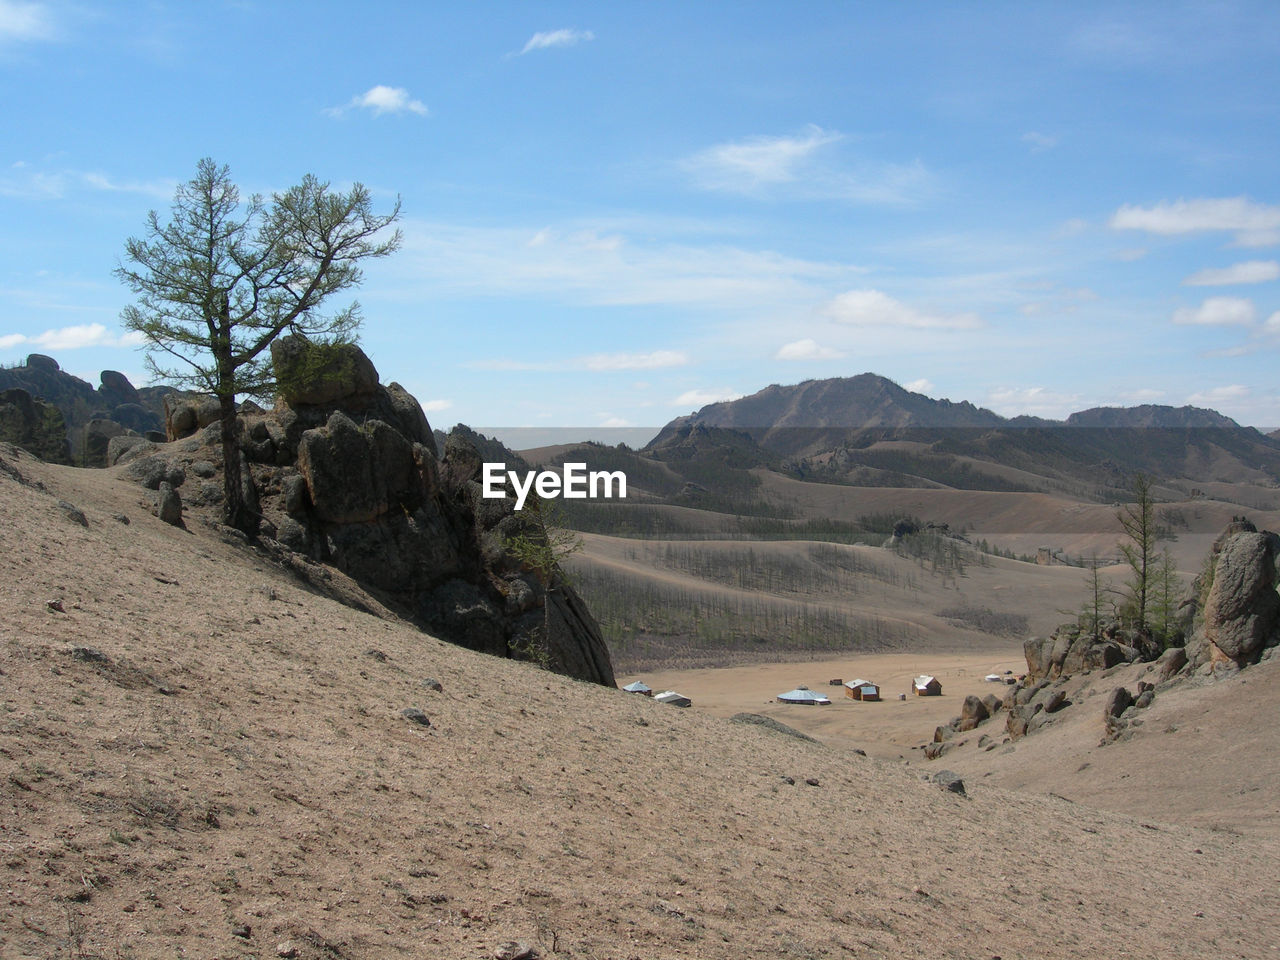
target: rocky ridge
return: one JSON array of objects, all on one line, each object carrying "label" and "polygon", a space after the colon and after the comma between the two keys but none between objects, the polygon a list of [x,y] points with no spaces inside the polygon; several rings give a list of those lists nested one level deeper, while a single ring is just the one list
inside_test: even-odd
[{"label": "rocky ridge", "polygon": [[42,401],[58,409],[61,415],[67,452],[60,458],[50,455],[57,451],[46,441],[33,450],[31,436],[23,437],[0,422],[0,440],[14,443],[50,462],[100,467],[107,465],[107,448],[111,439],[118,436],[148,436],[158,440],[164,428],[161,412],[164,397],[175,391],[167,387],[135,388],[124,374],[109,370],[102,371],[98,388],[62,370],[54,358],[41,354],[30,354],[22,365],[0,369],[0,391],[22,390],[34,401]]},{"label": "rocky ridge", "polygon": [[1280,535],[1258,529],[1245,518],[1236,518],[1214,543],[1204,573],[1194,581],[1181,607],[1182,625],[1175,637],[1184,643],[1161,649],[1149,636],[1111,621],[1092,631],[1076,623],[1064,624],[1048,637],[1033,637],[1023,642],[1028,671],[1009,686],[1002,697],[967,697],[960,716],[936,728],[932,742],[923,746],[926,757],[934,760],[962,743],[957,738],[1004,711],[1005,735],[983,733],[980,743],[986,750],[1018,740],[1054,722],[1056,713],[1070,707],[1095,671],[1104,678],[1123,665],[1148,663],[1144,676],[1134,680],[1134,688],[1116,686],[1106,698],[1101,719],[1104,743],[1129,736],[1138,712],[1151,705],[1159,690],[1179,682],[1208,682],[1229,677],[1250,666],[1276,657],[1280,644]]},{"label": "rocky ridge", "polygon": [[[506,548],[513,536],[542,537],[535,511],[514,512],[512,500],[483,499],[479,479],[483,460],[464,429],[450,434],[441,452],[420,404],[396,382],[383,386],[372,363],[358,347],[348,346],[300,378],[310,345],[295,337],[274,343],[272,357],[284,388],[276,407],[269,411],[247,402],[239,413],[245,499],[261,517],[261,541],[280,553],[341,570],[379,602],[437,636],[485,653],[537,662],[568,676],[606,685],[615,683],[608,653],[591,613],[560,573],[526,568]],[[111,441],[110,462],[126,465],[126,475],[156,493],[157,505],[179,493],[184,507],[212,511],[222,503],[221,428],[212,399],[174,394],[165,403],[166,444],[131,436]]]}]

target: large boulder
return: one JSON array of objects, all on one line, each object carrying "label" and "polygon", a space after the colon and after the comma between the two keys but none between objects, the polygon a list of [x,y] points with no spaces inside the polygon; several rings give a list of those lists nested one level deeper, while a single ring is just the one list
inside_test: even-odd
[{"label": "large boulder", "polygon": [[35,353],[28,355],[25,366],[32,369],[43,370],[49,372],[60,372],[60,366],[56,360],[49,356]]},{"label": "large boulder", "polygon": [[1223,545],[1217,559],[1212,583],[1204,608],[1204,634],[1207,641],[1223,656],[1241,665],[1253,662],[1265,647],[1274,645],[1280,613],[1280,597],[1277,593],[1277,560],[1280,555],[1280,538],[1273,533],[1243,531],[1232,535]]},{"label": "large boulder", "polygon": [[103,399],[110,401],[109,405],[114,406],[124,404],[140,405],[141,399],[136,389],[124,374],[116,371],[105,370],[100,372],[100,386],[98,392]]},{"label": "large boulder", "polygon": [[319,518],[325,522],[350,524],[371,521],[387,512],[393,504],[411,510],[416,508],[427,494],[428,477],[424,476],[410,441],[386,423],[374,419],[359,426],[343,413],[334,411],[325,427],[304,431],[298,450],[298,469],[305,481],[309,500]]},{"label": "large boulder", "polygon": [[271,344],[271,356],[281,397],[290,407],[323,405],[354,398],[370,398],[379,388],[378,374],[369,358],[354,344],[319,344],[298,336],[286,336],[278,339]]},{"label": "large boulder", "polygon": [[218,398],[207,394],[185,394],[173,392],[164,396],[162,401],[165,433],[169,441],[185,438],[220,420],[221,413]]}]

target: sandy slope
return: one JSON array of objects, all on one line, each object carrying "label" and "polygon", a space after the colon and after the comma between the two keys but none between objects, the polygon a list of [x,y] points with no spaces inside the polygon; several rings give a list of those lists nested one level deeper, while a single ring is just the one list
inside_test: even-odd
[{"label": "sandy slope", "polygon": [[[140,491],[109,472],[81,472],[19,460],[19,470],[48,487],[42,492],[0,475],[0,691],[0,869],[7,898],[0,907],[0,955],[7,957],[272,957],[286,940],[305,958],[491,957],[504,940],[527,939],[546,955],[607,958],[1274,956],[1280,847],[1273,841],[1168,825],[1153,812],[1138,819],[973,783],[965,798],[920,781],[918,771],[572,681],[442,644],[405,626],[320,599],[278,567],[188,515],[189,531],[165,527],[145,512]],[[86,512],[87,530],[64,516],[59,496]],[[399,712],[415,705],[430,715],[430,728],[408,722]]]}]

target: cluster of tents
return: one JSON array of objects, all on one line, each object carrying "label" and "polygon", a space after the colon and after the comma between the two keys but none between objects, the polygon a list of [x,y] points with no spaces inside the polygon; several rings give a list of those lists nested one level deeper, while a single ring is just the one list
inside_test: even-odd
[{"label": "cluster of tents", "polygon": [[[848,681],[837,679],[830,681],[830,686],[844,686],[845,696],[849,699],[866,702],[879,701],[881,697],[881,690],[878,684],[859,678]],[[783,703],[813,705],[828,705],[832,701],[826,696],[803,685],[791,691],[778,695],[777,700]],[[912,679],[912,692],[918,696],[926,696],[941,695],[941,683],[934,676],[922,675]]]},{"label": "cluster of tents", "polygon": [[[859,701],[877,701],[881,699],[879,685],[861,678],[848,681],[836,679],[829,682],[834,686],[843,685],[846,697]],[[656,701],[682,707],[691,707],[691,699],[671,690],[655,694],[649,686],[638,680],[623,687],[624,691],[650,697]],[[830,698],[801,684],[795,689],[778,695],[777,700],[782,703],[808,705],[830,705]],[[941,682],[931,675],[921,675],[912,679],[912,692],[918,696],[935,696],[942,694]]]},{"label": "cluster of tents", "polygon": [[679,707],[689,707],[692,703],[691,699],[674,691],[670,690],[655,694],[652,689],[641,681],[636,681],[621,688],[626,692],[637,693],[649,697],[659,702]]}]

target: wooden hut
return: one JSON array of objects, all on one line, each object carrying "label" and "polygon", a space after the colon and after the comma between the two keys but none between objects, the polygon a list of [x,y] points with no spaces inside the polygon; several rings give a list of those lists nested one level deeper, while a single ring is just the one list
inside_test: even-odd
[{"label": "wooden hut", "polygon": [[940,682],[936,677],[928,675],[922,675],[914,678],[912,684],[914,694],[918,696],[939,696],[942,692],[942,687]]},{"label": "wooden hut", "polygon": [[846,697],[854,700],[865,701],[880,701],[880,689],[878,685],[862,679],[850,680],[844,684]]}]

